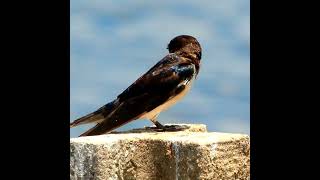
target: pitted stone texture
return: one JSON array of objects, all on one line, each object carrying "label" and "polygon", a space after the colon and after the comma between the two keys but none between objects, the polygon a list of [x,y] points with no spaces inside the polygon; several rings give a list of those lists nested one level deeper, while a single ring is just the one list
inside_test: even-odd
[{"label": "pitted stone texture", "polygon": [[145,180],[150,179],[161,179],[166,180],[179,179],[183,180],[206,179],[250,179],[250,143],[249,136],[241,134],[215,133],[201,132],[190,132],[182,131],[180,132],[157,132],[135,133],[113,134],[76,138],[70,140],[71,145],[70,160],[70,179],[97,179],[101,180],[116,179],[141,179]]}]

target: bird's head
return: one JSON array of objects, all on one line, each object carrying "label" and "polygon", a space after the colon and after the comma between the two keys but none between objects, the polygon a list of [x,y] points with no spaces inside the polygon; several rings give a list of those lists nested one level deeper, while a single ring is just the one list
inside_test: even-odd
[{"label": "bird's head", "polygon": [[179,52],[188,53],[196,55],[197,59],[199,60],[201,59],[202,51],[200,43],[197,40],[197,39],[191,36],[187,35],[181,35],[172,39],[169,43],[167,48],[169,51],[169,53],[174,53]]}]

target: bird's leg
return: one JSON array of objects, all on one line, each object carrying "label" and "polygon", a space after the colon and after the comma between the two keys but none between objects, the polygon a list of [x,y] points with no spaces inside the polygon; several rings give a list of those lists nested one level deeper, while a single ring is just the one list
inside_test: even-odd
[{"label": "bird's leg", "polygon": [[180,131],[188,129],[190,127],[185,126],[175,125],[165,126],[158,122],[156,119],[158,115],[154,116],[154,117],[149,120],[151,120],[154,125],[155,123],[156,129],[157,127],[156,131],[169,131],[173,132],[176,131]]},{"label": "bird's leg", "polygon": [[155,121],[154,124],[155,124],[157,128],[162,129],[164,129],[166,127],[157,121]]},{"label": "bird's leg", "polygon": [[150,119],[153,124],[158,128],[160,129],[164,129],[166,127],[157,121],[156,118],[159,116],[158,115],[154,116],[154,117]]}]

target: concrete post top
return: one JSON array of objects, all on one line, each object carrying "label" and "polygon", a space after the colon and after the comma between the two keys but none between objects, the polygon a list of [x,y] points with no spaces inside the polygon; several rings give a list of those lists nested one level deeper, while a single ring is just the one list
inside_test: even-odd
[{"label": "concrete post top", "polygon": [[91,136],[75,138],[70,139],[70,143],[74,143],[97,144],[111,144],[116,143],[123,140],[130,141],[155,140],[175,142],[181,141],[185,143],[208,144],[217,143],[221,143],[240,140],[245,138],[249,140],[249,135],[239,134],[231,134],[227,133],[209,132],[202,133],[188,132],[168,132],[162,133],[156,132],[158,133],[145,133],[139,134],[135,133],[121,134],[110,134],[95,136]]},{"label": "concrete post top", "polygon": [[[185,143],[189,142],[190,143],[205,144],[220,143],[239,140],[245,138],[249,138],[249,136],[244,134],[223,133],[217,132],[207,132],[206,125],[200,124],[177,124],[182,126],[186,126],[190,127],[186,130],[175,132],[155,132],[145,128],[137,129],[121,132],[117,132],[96,136],[89,136],[74,138],[70,138],[70,143],[78,143],[95,144],[116,143],[124,140],[128,141],[143,140],[156,140],[176,142],[177,141],[182,141]],[[165,125],[171,125],[170,123]]]},{"label": "concrete post top", "polygon": [[174,132],[156,132],[149,128],[138,129],[122,132],[115,132],[103,135],[74,138],[70,138],[70,179],[169,179],[250,179],[250,136],[243,134],[222,133],[214,132],[207,132],[205,125],[199,124],[179,124],[179,126],[189,126],[186,130]]}]

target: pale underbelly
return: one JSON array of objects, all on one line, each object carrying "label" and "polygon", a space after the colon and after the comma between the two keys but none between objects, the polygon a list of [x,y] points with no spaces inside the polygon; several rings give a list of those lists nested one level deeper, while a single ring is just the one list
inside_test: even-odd
[{"label": "pale underbelly", "polygon": [[137,119],[152,119],[159,115],[159,113],[165,110],[166,110],[184,97],[190,89],[191,87],[191,83],[189,83],[184,90],[174,97],[173,97],[163,104],[161,105],[149,112],[144,114]]}]

